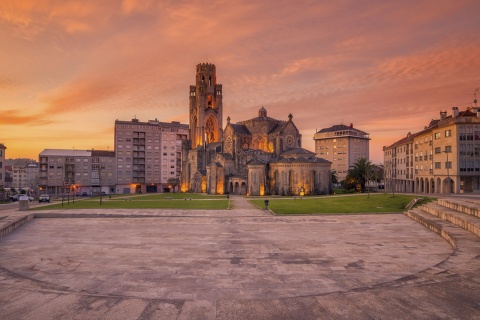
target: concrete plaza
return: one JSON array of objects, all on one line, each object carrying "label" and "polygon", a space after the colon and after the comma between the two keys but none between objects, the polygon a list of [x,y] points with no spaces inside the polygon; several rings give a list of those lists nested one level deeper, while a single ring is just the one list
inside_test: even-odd
[{"label": "concrete plaza", "polygon": [[239,197],[234,197],[232,210],[213,211],[163,210],[112,210],[38,211],[38,217],[0,240],[0,319],[276,319],[459,318],[480,318],[480,244],[477,237],[462,232],[459,236],[462,246],[454,250],[445,240],[402,214],[335,216],[273,216],[268,211],[257,209]]}]

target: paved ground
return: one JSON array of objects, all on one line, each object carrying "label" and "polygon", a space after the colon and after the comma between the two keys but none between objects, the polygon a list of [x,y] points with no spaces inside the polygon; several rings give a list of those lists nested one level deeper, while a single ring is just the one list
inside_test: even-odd
[{"label": "paved ground", "polygon": [[72,213],[42,212],[59,218],[37,218],[0,240],[0,319],[287,319],[448,318],[469,319],[480,318],[480,244],[477,237],[462,234],[459,242],[463,245],[455,251],[440,237],[401,214],[377,215],[276,217],[254,207],[242,198],[234,197],[232,209],[223,211],[151,210],[104,211],[80,210],[74,214],[113,215],[117,217],[71,218]]}]

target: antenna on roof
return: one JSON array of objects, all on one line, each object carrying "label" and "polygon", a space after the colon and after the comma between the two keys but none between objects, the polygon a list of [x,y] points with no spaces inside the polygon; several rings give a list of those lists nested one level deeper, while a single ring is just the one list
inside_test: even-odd
[{"label": "antenna on roof", "polygon": [[475,103],[475,107],[477,107],[477,95],[476,97],[478,90],[479,92],[480,88],[477,88],[475,89],[473,94],[474,98],[473,102]]}]

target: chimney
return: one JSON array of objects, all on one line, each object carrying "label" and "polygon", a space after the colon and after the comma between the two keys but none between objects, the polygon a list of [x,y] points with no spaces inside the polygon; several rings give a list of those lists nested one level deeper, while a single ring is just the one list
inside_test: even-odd
[{"label": "chimney", "polygon": [[440,114],[440,120],[442,120],[446,119],[447,112],[445,111],[441,111]]},{"label": "chimney", "polygon": [[452,107],[453,115],[455,117],[457,117],[459,113],[458,107]]},{"label": "chimney", "polygon": [[350,128],[353,128],[353,123],[350,123]]}]

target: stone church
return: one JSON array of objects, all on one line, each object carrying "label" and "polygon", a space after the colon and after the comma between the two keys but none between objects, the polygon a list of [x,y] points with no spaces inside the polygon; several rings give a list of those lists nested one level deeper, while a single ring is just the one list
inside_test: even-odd
[{"label": "stone church", "polygon": [[262,106],[258,112],[258,116],[251,119],[232,123],[229,116],[224,131],[222,121],[223,112],[222,97],[222,85],[216,83],[216,69],[214,64],[203,63],[196,66],[196,85],[190,86],[189,121],[190,140],[183,141],[181,191],[204,192],[210,194],[277,195],[297,195],[324,194],[330,192],[331,162],[317,157],[314,152],[301,148],[301,135],[294,123],[292,114],[288,115],[288,120],[278,120],[267,116],[267,110]]}]

